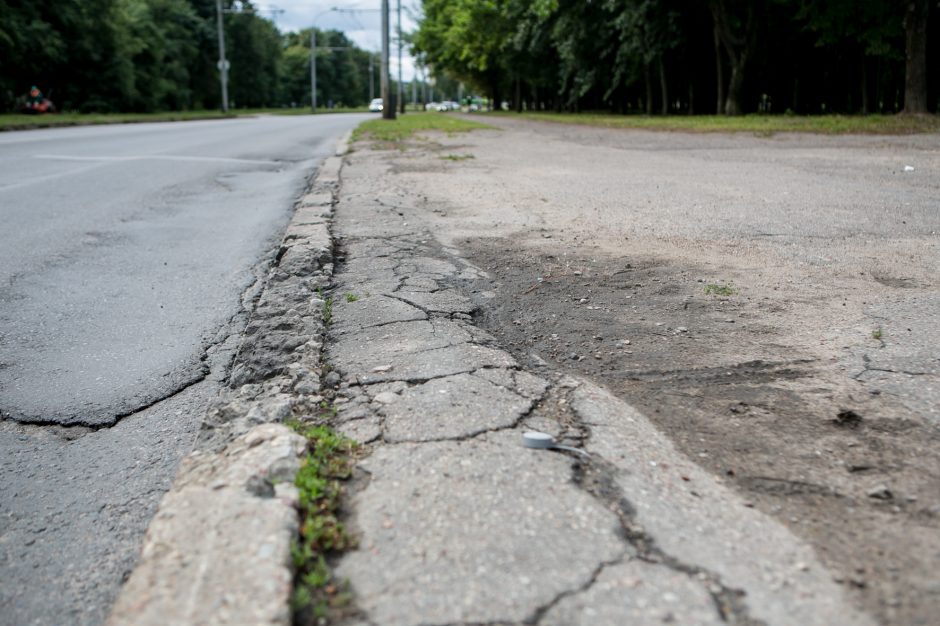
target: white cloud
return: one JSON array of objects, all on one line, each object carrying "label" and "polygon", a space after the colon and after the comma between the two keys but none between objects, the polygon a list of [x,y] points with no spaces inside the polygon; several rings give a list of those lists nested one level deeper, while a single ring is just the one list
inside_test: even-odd
[{"label": "white cloud", "polygon": [[[381,0],[322,0],[315,2],[308,0],[256,0],[255,5],[265,16],[269,15],[282,32],[297,31],[315,25],[321,29],[333,29],[343,31],[355,44],[364,49],[379,52],[381,48]],[[389,0],[390,6],[391,56],[391,74],[396,78],[398,72],[396,35],[397,25],[397,0]],[[410,17],[409,8],[418,8],[418,0],[402,0],[402,32],[414,31],[416,24]],[[402,80],[411,80],[415,73],[414,62],[405,46],[402,52]],[[279,9],[279,13],[267,13],[272,9]],[[331,11],[335,7],[341,11]]]}]

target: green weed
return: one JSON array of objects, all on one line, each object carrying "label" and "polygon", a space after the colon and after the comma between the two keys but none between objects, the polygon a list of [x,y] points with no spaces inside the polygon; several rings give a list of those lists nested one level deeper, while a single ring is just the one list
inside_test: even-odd
[{"label": "green weed", "polygon": [[881,328],[876,328],[876,329],[872,331],[871,335],[873,339],[878,340],[882,340],[883,336],[883,332]]},{"label": "green weed", "polygon": [[410,113],[399,116],[394,120],[376,119],[365,122],[358,127],[353,133],[352,140],[356,141],[369,139],[376,142],[388,143],[401,149],[405,141],[414,138],[418,133],[433,131],[444,132],[451,135],[476,129],[486,129],[493,128],[482,123],[467,120],[446,114],[424,112],[426,113]]},{"label": "green weed", "polygon": [[307,623],[326,617],[330,610],[340,608],[349,603],[351,597],[345,584],[335,580],[326,560],[327,555],[355,547],[356,542],[338,518],[340,499],[343,493],[342,482],[350,478],[352,470],[352,458],[357,446],[356,442],[336,433],[329,426],[308,424],[294,419],[287,424],[308,440],[308,453],[295,479],[299,494],[301,522],[300,536],[291,547],[291,556],[296,575],[295,586],[291,601],[292,608],[298,618],[294,623]]},{"label": "green weed", "polygon": [[332,298],[327,297],[324,302],[322,314],[322,318],[324,325],[329,326],[332,324],[333,312],[333,302]]},{"label": "green weed", "polygon": [[360,298],[358,296],[352,293],[346,293],[344,297],[346,301],[350,303],[356,301]]},{"label": "green weed", "polygon": [[457,161],[461,161],[476,158],[471,154],[465,154],[461,155],[455,154],[448,154],[439,158],[443,160]]},{"label": "green weed", "polygon": [[734,295],[736,291],[731,284],[725,285],[714,284],[710,283],[705,285],[704,292],[706,295],[729,296]]}]

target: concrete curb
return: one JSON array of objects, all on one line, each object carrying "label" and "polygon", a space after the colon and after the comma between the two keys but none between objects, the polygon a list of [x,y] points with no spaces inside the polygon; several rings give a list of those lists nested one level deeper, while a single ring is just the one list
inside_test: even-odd
[{"label": "concrete curb", "polygon": [[[322,290],[328,288],[333,270],[330,222],[340,180],[341,156],[326,157],[307,193],[300,200],[252,314],[230,374],[230,388],[208,409],[195,450],[183,461],[171,490],[164,497],[144,539],[139,562],[121,592],[106,623],[110,626],[187,625],[208,624],[289,626],[292,617],[289,605],[293,576],[289,547],[298,535],[297,491],[293,484],[308,443],[281,423],[289,417],[311,413],[319,402],[321,349],[324,331]],[[347,150],[349,134],[341,140],[336,153]]]}]

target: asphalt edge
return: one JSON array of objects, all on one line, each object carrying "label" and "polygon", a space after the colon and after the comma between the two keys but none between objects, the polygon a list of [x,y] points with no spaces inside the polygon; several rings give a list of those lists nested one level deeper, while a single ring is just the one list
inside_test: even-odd
[{"label": "asphalt edge", "polygon": [[299,533],[299,493],[293,483],[307,449],[307,441],[283,423],[292,417],[312,412],[320,401],[322,349],[325,334],[323,290],[330,287],[333,271],[332,216],[339,192],[342,158],[349,149],[351,130],[338,141],[332,156],[325,157],[297,204],[261,293],[252,310],[229,374],[229,386],[207,410],[194,449],[181,463],[171,489],[164,495],[145,535],[138,562],[122,588],[106,622],[108,626],[223,624],[267,624],[289,626],[292,619],[290,604],[294,575],[290,550]]}]

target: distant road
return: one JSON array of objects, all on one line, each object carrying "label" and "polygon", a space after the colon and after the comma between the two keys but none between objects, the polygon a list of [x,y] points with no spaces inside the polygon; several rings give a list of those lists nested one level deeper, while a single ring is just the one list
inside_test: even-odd
[{"label": "distant road", "polygon": [[124,577],[132,568],[143,534],[181,459],[190,449],[208,402],[217,394],[238,336],[242,294],[254,283],[264,257],[277,245],[295,199],[322,158],[334,150],[336,139],[368,116],[351,114],[57,129],[0,133],[0,416],[0,625],[55,624],[97,625],[103,622]]},{"label": "distant road", "polygon": [[285,223],[292,203],[318,159],[331,150],[337,137],[366,115],[280,116],[218,121],[73,128],[2,134],[0,143],[0,297],[0,409],[5,417],[36,423],[107,425],[201,377],[204,348],[232,314],[240,293],[252,280],[251,270]]}]

